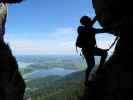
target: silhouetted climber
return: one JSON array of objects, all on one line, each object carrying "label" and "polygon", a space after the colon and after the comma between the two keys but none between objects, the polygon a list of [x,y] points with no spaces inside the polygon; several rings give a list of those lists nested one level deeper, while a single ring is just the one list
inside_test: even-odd
[{"label": "silhouetted climber", "polygon": [[94,20],[92,20],[87,16],[83,16],[80,20],[81,26],[79,26],[77,32],[78,30],[78,35],[76,43],[76,46],[82,48],[82,53],[84,56],[87,63],[87,67],[85,75],[85,85],[89,84],[88,83],[89,73],[90,75],[91,70],[94,66],[95,65],[95,61],[94,57],[95,55],[100,56],[101,56],[101,58],[99,68],[102,67],[105,62],[107,55],[107,51],[108,49],[105,50],[105,49],[98,48],[96,45],[96,41],[95,36],[96,33],[100,33],[107,32],[107,28],[106,30],[104,29],[96,29],[92,27],[95,21],[96,21],[96,17],[95,16]]},{"label": "silhouetted climber", "polygon": [[[133,69],[132,65],[133,65],[132,61],[133,55],[133,39],[132,35],[133,31],[132,29],[133,23],[133,13],[131,10],[133,7],[131,1],[131,0],[126,1],[120,0],[106,0],[106,3],[105,0],[92,0],[94,8],[96,15],[97,15],[102,12],[102,17],[103,15],[104,19],[99,18],[98,20],[101,26],[105,28],[106,27],[113,27],[116,35],[119,35],[120,38],[116,45],[113,55],[110,58],[106,63],[102,69],[102,71],[98,72],[95,79],[95,82],[92,82],[92,85],[89,86],[87,91],[84,92],[88,95],[88,98],[82,100],[100,100],[98,99],[105,100],[132,100],[133,98],[133,79],[132,77],[133,73]],[[86,94],[84,97],[86,98]],[[125,17],[124,19],[122,18]],[[104,11],[103,9],[104,7]]]}]

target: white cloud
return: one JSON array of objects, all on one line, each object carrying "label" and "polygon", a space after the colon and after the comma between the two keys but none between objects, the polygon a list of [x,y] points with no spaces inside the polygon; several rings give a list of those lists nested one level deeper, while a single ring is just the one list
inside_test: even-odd
[{"label": "white cloud", "polygon": [[42,40],[36,39],[38,40],[34,39],[21,39],[23,38],[15,40],[13,39],[7,38],[7,42],[8,42],[12,49],[15,54],[73,54],[75,51],[74,44],[76,36],[73,28],[72,28],[66,27],[68,28],[58,28],[54,31],[56,32],[49,33],[49,35]]},{"label": "white cloud", "polygon": [[67,28],[58,28],[53,32],[48,34],[50,35],[46,38],[57,40],[63,40],[61,41],[70,40],[74,40],[77,34],[75,29],[70,27],[65,27]]}]

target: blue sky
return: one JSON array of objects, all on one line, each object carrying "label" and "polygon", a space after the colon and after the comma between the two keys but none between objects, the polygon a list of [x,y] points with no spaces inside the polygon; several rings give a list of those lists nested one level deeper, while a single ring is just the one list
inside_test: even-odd
[{"label": "blue sky", "polygon": [[[88,15],[92,17],[94,17],[95,14],[92,5],[91,0],[24,0],[24,2],[20,4],[14,4],[8,5],[8,14],[6,26],[6,33],[5,38],[7,42],[8,42],[12,49],[14,54],[76,54],[74,45],[77,34],[76,30],[78,25],[79,25],[79,21],[80,17],[84,15]],[[111,42],[114,38],[112,36],[108,37],[109,35],[105,34],[103,35],[98,35],[96,36],[98,43],[98,45],[107,48]],[[98,27],[98,23],[96,26]]]}]

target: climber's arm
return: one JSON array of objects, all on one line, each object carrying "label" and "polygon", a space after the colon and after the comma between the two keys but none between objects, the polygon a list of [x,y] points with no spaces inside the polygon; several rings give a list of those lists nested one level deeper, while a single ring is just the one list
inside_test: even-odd
[{"label": "climber's arm", "polygon": [[91,24],[91,26],[93,26],[97,19],[97,16],[95,16],[92,21]]},{"label": "climber's arm", "polygon": [[104,33],[108,33],[108,32],[112,34],[114,34],[114,31],[111,30],[107,28],[105,29],[94,29],[93,27],[93,32],[97,33],[95,34]]},{"label": "climber's arm", "polygon": [[97,20],[97,19],[101,17],[102,16],[96,15],[93,19],[91,23],[91,26],[95,25],[94,24]]},{"label": "climber's arm", "polygon": [[93,28],[93,32],[97,33],[95,34],[104,33],[108,33],[113,35],[118,36],[119,33],[116,32],[117,28],[118,30],[121,23],[117,23],[117,24],[112,25],[114,24],[110,25],[114,27],[109,27],[109,26],[102,29],[97,29]]},{"label": "climber's arm", "polygon": [[119,30],[119,28],[122,23],[122,21],[117,21],[119,22],[111,23],[110,25],[106,25],[108,26],[101,29],[97,29],[93,28],[96,33],[100,33],[111,32],[111,34],[114,33],[118,28]]}]

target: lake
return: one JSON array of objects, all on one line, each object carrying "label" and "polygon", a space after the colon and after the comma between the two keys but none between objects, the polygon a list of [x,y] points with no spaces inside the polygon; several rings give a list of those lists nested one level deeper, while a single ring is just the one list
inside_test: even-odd
[{"label": "lake", "polygon": [[61,68],[50,68],[52,69],[47,69],[31,72],[33,73],[29,73],[23,76],[25,80],[31,80],[32,79],[45,77],[49,76],[53,76],[57,75],[60,76],[64,76],[72,73],[78,71],[78,70],[67,69]]},{"label": "lake", "polygon": [[[85,61],[85,59],[83,59],[79,56],[38,56],[32,55],[30,56],[18,56],[17,58],[18,64],[20,69],[24,69],[28,71],[28,68],[33,69],[31,68],[36,69],[32,71],[34,72],[30,72],[28,73],[23,75],[24,79],[28,80],[38,78],[57,75],[60,76],[64,76],[80,70],[82,66],[84,70],[86,68]],[[96,63],[97,65],[100,61],[100,57],[95,57]],[[39,70],[41,69],[38,68],[45,68],[43,69]],[[31,65],[33,66],[30,66]],[[50,68],[47,68],[48,67]]]},{"label": "lake", "polygon": [[18,61],[17,63],[18,63],[19,68],[28,68],[26,67],[32,64],[33,63],[30,63]]}]

